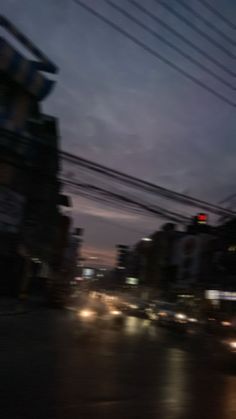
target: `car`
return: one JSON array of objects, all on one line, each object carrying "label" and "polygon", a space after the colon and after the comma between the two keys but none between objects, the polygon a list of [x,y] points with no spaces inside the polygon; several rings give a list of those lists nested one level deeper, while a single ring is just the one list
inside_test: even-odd
[{"label": "car", "polygon": [[148,314],[147,311],[149,306],[149,302],[143,300],[137,299],[131,299],[133,300],[126,301],[124,305],[122,310],[129,316],[137,317],[142,318],[148,318]]},{"label": "car", "polygon": [[165,302],[157,305],[157,309],[155,311],[157,315],[157,320],[159,325],[162,326],[170,327],[174,325],[175,311],[175,305],[171,303]]},{"label": "car", "polygon": [[118,325],[123,324],[125,317],[125,315],[121,307],[117,306],[112,306],[114,307],[110,307],[108,312],[107,315],[107,319],[113,323]]}]

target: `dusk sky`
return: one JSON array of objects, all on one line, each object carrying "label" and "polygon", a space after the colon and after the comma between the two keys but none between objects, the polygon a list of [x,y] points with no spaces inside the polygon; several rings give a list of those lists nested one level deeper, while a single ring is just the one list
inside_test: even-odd
[{"label": "dusk sky", "polygon": [[[56,88],[44,104],[44,111],[60,118],[61,148],[100,163],[165,187],[216,203],[231,193],[235,193],[236,166],[235,162],[236,150],[235,134],[236,130],[235,109],[193,83],[89,13],[72,0],[1,0],[1,12],[8,18],[59,66]],[[123,212],[116,209],[77,197],[73,199],[75,225],[85,227],[85,255],[98,255],[102,263],[110,263],[114,254],[115,243],[133,244],[144,234],[150,234],[164,221]],[[236,93],[207,74],[120,14],[103,0],[82,0],[164,56],[236,103]],[[172,15],[154,0],[136,0],[231,70],[236,72],[235,61]],[[195,52],[188,46],[137,10],[126,0],[113,0],[170,41],[228,81],[235,85],[235,79]],[[190,14],[175,0],[164,0],[170,5],[214,38],[225,48],[236,54],[236,47]],[[236,32],[211,13],[197,0],[184,0],[235,41]],[[231,20],[236,22],[236,0],[207,0]],[[175,209],[169,201],[168,208]]]}]

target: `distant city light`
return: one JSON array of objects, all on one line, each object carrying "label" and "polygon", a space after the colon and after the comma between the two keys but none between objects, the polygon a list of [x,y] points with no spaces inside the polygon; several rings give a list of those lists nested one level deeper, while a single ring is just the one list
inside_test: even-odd
[{"label": "distant city light", "polygon": [[36,258],[31,258],[31,260],[35,263],[41,264],[39,263],[41,263],[40,259]]},{"label": "distant city light", "polygon": [[83,274],[82,274],[84,278],[92,278],[94,274],[94,269],[88,268],[84,268],[83,270]]},{"label": "distant city light", "polygon": [[126,284],[129,285],[138,285],[139,280],[137,279],[139,278],[131,277],[127,277],[126,280]]},{"label": "distant city light", "polygon": [[206,289],[205,294],[206,299],[213,300],[218,300],[219,298],[219,291],[217,290],[207,290]]},{"label": "distant city light", "polygon": [[210,300],[223,300],[236,301],[236,292],[227,291],[211,290],[206,290],[205,295],[206,298]]}]

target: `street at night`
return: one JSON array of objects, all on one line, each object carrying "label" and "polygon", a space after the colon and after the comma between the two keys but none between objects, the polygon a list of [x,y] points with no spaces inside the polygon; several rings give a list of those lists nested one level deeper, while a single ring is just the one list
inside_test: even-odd
[{"label": "street at night", "polygon": [[58,418],[62,419],[79,418],[133,418],[188,419],[192,418],[233,419],[236,414],[236,373],[227,369],[215,368],[210,356],[206,356],[195,340],[178,335],[150,323],[149,320],[127,316],[123,325],[113,325],[102,320],[99,324],[87,326],[81,323],[76,312],[47,310],[42,308],[28,313],[12,316],[2,316],[0,320],[1,338],[1,401],[2,411],[1,415],[4,419],[17,418]]},{"label": "street at night", "polygon": [[236,215],[235,68],[236,0],[5,0],[0,0],[0,352],[0,419],[236,419]]}]

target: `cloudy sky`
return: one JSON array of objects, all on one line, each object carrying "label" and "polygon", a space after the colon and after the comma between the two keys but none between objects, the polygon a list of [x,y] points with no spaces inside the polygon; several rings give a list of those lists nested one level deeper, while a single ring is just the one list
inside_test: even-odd
[{"label": "cloudy sky", "polygon": [[[87,12],[72,0],[1,0],[1,11],[57,64],[60,70],[55,90],[45,103],[45,111],[60,118],[62,149],[180,192],[186,193],[216,203],[229,194],[235,192],[236,164],[236,143],[235,138],[236,128],[235,109],[185,78],[174,70]],[[133,244],[143,234],[152,232],[162,221],[127,213],[75,197],[74,202],[74,214],[75,224],[85,227],[85,254],[96,255],[105,263],[112,261],[115,243]],[[236,93],[203,71],[120,14],[103,0],[82,0],[86,3],[137,37],[149,46],[209,86],[235,102]],[[181,22],[154,0],[136,0],[231,70],[236,71],[235,60]],[[193,50],[183,42],[135,9],[127,0],[112,0],[168,40],[233,84],[235,79]],[[236,47],[192,15],[176,0],[164,0],[170,5],[232,53],[236,55]],[[199,0],[184,0],[231,38],[236,39],[236,31],[205,9]],[[236,21],[236,0],[206,0],[230,19]]]}]

